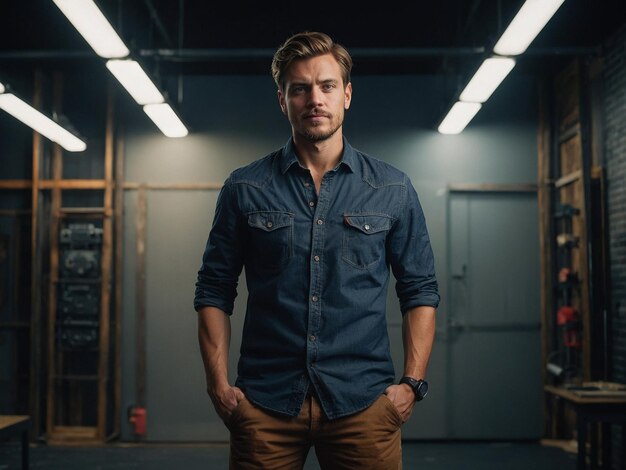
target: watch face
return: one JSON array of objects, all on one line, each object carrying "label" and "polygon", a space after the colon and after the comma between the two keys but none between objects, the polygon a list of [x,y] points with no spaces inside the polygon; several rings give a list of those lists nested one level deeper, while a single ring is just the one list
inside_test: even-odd
[{"label": "watch face", "polygon": [[403,377],[399,383],[404,383],[408,385],[412,388],[415,395],[416,401],[419,401],[426,397],[428,390],[428,384],[424,379],[417,380],[411,377]]},{"label": "watch face", "polygon": [[417,387],[417,395],[421,397],[422,399],[427,396],[428,390],[428,384],[427,382],[422,380]]}]

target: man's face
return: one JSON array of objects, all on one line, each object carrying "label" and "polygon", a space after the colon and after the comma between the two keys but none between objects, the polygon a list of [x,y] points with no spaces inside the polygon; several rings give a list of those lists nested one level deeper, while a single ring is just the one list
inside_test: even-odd
[{"label": "man's face", "polygon": [[292,126],[294,133],[311,142],[318,142],[328,139],[336,133],[342,126],[345,112],[350,106],[351,94],[351,83],[344,87],[340,65],[330,53],[321,56],[295,61],[286,73],[284,91],[278,90],[279,102],[282,110],[287,116]]}]

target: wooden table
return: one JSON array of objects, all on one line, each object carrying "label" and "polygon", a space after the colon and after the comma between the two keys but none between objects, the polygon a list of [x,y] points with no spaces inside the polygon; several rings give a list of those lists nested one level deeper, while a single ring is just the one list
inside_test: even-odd
[{"label": "wooden table", "polygon": [[29,432],[31,424],[30,417],[28,416],[14,415],[0,415],[0,441],[3,440],[12,438],[18,435],[21,437],[22,453],[22,469],[27,470],[29,467]]},{"label": "wooden table", "polygon": [[[583,470],[587,468],[586,459],[586,444],[589,424],[598,423],[622,424],[622,433],[626,438],[626,397],[608,393],[603,396],[599,394],[592,396],[576,393],[566,388],[547,385],[543,389],[553,396],[562,399],[573,408],[576,414],[577,426],[578,458],[577,470]],[[598,468],[597,434],[593,428],[590,449],[590,462],[592,470]],[[608,453],[608,439],[603,435],[603,455],[605,460]],[[607,462],[603,462],[603,467],[609,468]]]}]

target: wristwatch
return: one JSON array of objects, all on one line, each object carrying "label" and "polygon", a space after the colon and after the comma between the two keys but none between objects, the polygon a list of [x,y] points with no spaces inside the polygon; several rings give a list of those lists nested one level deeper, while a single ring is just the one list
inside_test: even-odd
[{"label": "wristwatch", "polygon": [[428,384],[425,380],[421,379],[416,379],[412,377],[406,376],[399,381],[400,385],[403,383],[409,385],[412,389],[415,395],[415,401],[420,401],[425,398],[428,392]]}]

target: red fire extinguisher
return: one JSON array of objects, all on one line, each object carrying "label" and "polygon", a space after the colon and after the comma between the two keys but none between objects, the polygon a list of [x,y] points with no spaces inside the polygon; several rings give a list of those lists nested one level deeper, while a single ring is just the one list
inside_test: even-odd
[{"label": "red fire extinguisher", "polygon": [[129,411],[129,421],[133,426],[135,435],[141,437],[145,436],[146,432],[146,409],[142,407],[131,407]]}]

